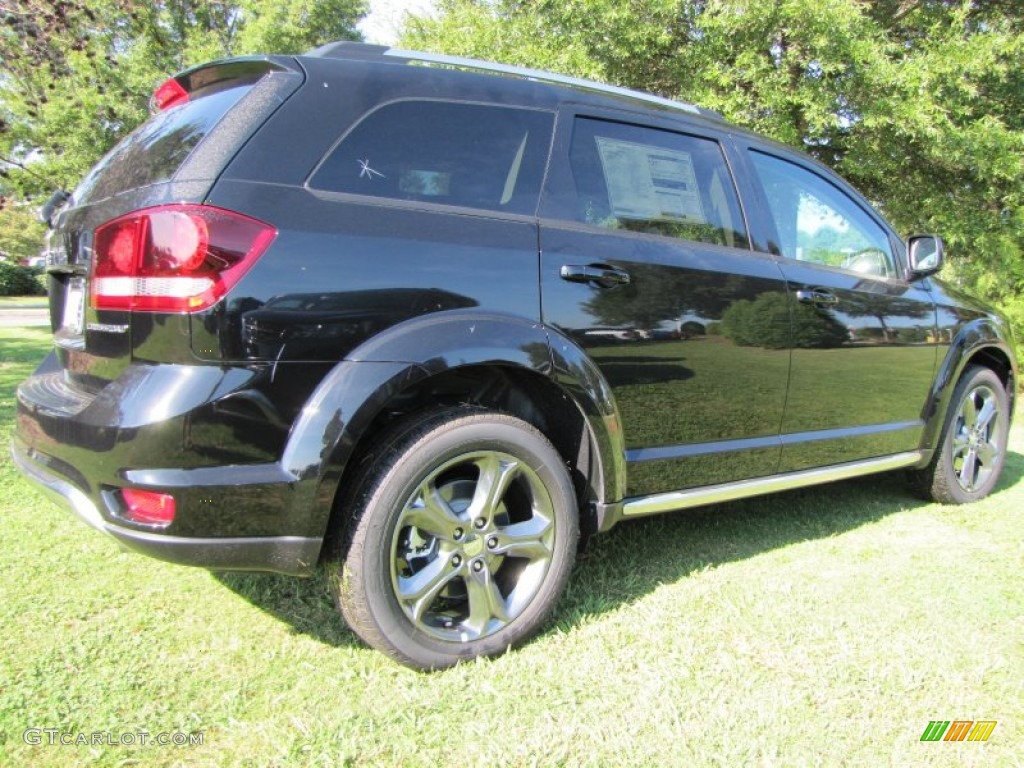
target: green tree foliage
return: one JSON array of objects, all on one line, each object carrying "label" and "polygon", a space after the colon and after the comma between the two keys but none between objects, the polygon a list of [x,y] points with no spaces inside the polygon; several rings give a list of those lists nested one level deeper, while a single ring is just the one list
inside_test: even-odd
[{"label": "green tree foliage", "polygon": [[0,156],[19,160],[30,159],[35,176],[10,167],[3,170],[3,192],[21,197],[49,194],[41,175],[69,188],[121,137],[145,119],[149,95],[167,75],[203,61],[238,54],[299,52],[332,39],[360,39],[355,25],[368,9],[365,0],[83,0],[0,0]]},{"label": "green tree foliage", "polygon": [[0,296],[23,296],[44,295],[46,291],[38,278],[42,271],[0,260]]},{"label": "green tree foliage", "polygon": [[19,263],[38,254],[42,246],[45,229],[36,216],[35,207],[31,205],[15,205],[4,198],[0,198],[0,261]]},{"label": "green tree foliage", "polygon": [[807,151],[851,180],[904,232],[938,232],[946,238],[951,261],[948,277],[999,302],[1024,326],[1024,70],[1024,5],[1017,0],[560,0],[440,0],[437,17],[412,21],[403,45],[548,69],[655,92],[718,110],[731,120]]}]

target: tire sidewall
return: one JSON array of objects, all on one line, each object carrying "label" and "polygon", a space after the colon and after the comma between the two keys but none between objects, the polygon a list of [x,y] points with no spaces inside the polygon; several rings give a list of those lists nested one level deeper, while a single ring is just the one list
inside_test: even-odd
[{"label": "tire sidewall", "polygon": [[[377,629],[401,656],[411,660],[419,667],[434,669],[450,666],[458,660],[497,654],[525,639],[539,628],[561,593],[571,571],[578,535],[575,493],[560,456],[538,430],[513,417],[490,414],[448,417],[439,414],[435,428],[404,445],[397,461],[379,475],[362,508],[362,518],[356,535],[363,535],[362,562],[346,564],[352,575],[360,579],[366,605]],[[392,546],[401,509],[425,477],[443,463],[476,451],[501,451],[525,462],[536,472],[551,497],[556,536],[547,573],[536,595],[522,613],[494,634],[466,643],[451,642],[435,638],[418,629],[407,617],[394,593],[391,574]]]}]

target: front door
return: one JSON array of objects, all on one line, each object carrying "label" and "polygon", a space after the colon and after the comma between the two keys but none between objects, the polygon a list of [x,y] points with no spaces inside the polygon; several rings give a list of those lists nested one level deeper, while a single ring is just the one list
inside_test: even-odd
[{"label": "front door", "polygon": [[931,389],[936,362],[937,333],[933,297],[919,282],[908,282],[891,233],[855,194],[819,170],[780,155],[750,150],[749,157],[774,229],[775,247],[784,258],[780,264],[789,286],[793,315],[791,380],[782,431],[783,448],[780,472],[888,455],[918,449],[924,428],[923,412]]}]

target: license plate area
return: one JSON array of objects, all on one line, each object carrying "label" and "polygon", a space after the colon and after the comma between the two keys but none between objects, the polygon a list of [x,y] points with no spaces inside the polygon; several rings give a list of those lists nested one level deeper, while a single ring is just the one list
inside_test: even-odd
[{"label": "license plate area", "polygon": [[84,317],[86,286],[84,277],[71,277],[66,284],[61,330],[62,334],[80,336],[84,329]]}]

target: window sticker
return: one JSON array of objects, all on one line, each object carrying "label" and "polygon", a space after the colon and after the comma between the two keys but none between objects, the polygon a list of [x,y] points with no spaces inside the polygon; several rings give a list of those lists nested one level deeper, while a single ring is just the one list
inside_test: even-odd
[{"label": "window sticker", "polygon": [[597,136],[596,139],[608,190],[612,215],[620,218],[649,220],[656,219],[682,221],[704,224],[706,220],[697,187],[691,153]]},{"label": "window sticker", "polygon": [[451,174],[426,170],[410,170],[403,173],[399,183],[399,189],[405,193],[428,197],[449,196]]}]

